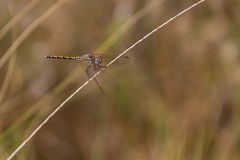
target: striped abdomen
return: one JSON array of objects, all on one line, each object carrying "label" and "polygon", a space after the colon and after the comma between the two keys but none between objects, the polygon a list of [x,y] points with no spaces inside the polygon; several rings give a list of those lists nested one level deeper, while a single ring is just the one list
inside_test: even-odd
[{"label": "striped abdomen", "polygon": [[48,55],[44,57],[47,58],[56,59],[60,59],[73,60],[82,60],[82,57],[76,56],[60,56],[52,55]]}]

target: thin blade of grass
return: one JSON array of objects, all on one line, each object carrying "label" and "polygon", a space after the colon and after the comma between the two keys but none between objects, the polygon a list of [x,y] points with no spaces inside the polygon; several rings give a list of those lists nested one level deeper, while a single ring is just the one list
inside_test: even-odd
[{"label": "thin blade of grass", "polygon": [[[12,56],[14,57],[11,57],[8,63],[6,74],[4,75],[4,79],[2,84],[0,88],[0,104],[1,104],[3,100],[9,86],[10,82],[12,78],[13,73],[16,61],[16,56]],[[13,1],[9,1],[8,6],[9,11],[11,15],[14,15],[14,6],[12,2]],[[11,34],[11,38],[12,44],[16,37],[17,31],[17,30],[15,27],[14,30],[13,28]],[[1,35],[1,30],[0,33]],[[1,41],[1,36],[0,39]]]},{"label": "thin blade of grass", "polygon": [[8,87],[13,74],[14,69],[16,61],[16,56],[14,56],[10,58],[8,65],[7,71],[5,77],[4,75],[4,79],[0,89],[0,104],[2,103],[2,99],[3,100]]},{"label": "thin blade of grass", "polygon": [[15,51],[20,45],[28,36],[32,31],[36,28],[45,20],[54,12],[68,0],[59,0],[54,4],[42,15],[35,20],[32,24],[28,26],[14,42],[11,46],[5,53],[0,60],[0,70],[2,67],[6,62],[12,55]]},{"label": "thin blade of grass", "polygon": [[18,13],[5,25],[4,26],[0,31],[0,40],[16,25],[19,21],[23,19],[23,17],[37,5],[40,1],[41,0],[33,0],[31,1]]},{"label": "thin blade of grass", "polygon": [[119,38],[133,26],[143,17],[148,13],[149,13],[156,7],[160,4],[164,2],[166,0],[154,0],[146,6],[140,10],[130,18],[122,25],[118,28],[119,29],[107,39],[107,40],[95,51],[100,53],[106,50],[112,46]]}]

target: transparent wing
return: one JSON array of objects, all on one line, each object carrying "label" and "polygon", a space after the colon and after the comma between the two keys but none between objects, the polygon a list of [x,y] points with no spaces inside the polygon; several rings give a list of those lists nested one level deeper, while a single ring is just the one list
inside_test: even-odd
[{"label": "transparent wing", "polygon": [[[131,61],[130,57],[127,56],[123,56],[121,57],[116,61],[112,64],[114,65],[123,65],[129,63]],[[103,60],[102,64],[105,65],[106,65],[115,58],[114,56],[99,54],[94,54],[94,56],[101,56]]]}]

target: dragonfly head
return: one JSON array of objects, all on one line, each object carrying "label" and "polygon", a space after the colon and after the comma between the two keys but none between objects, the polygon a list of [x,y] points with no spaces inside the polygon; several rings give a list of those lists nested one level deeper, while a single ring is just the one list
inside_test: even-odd
[{"label": "dragonfly head", "polygon": [[104,59],[100,56],[96,57],[95,58],[95,64],[101,64],[103,60]]}]

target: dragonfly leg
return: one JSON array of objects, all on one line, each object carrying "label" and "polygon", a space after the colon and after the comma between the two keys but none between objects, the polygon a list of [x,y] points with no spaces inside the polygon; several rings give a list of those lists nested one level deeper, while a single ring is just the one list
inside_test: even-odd
[{"label": "dragonfly leg", "polygon": [[[103,90],[95,77],[93,79],[94,81],[97,85],[103,94],[105,95],[105,94],[104,90]],[[89,71],[92,66],[93,65],[88,65],[90,66],[86,69],[86,73],[89,79],[90,78],[91,78],[92,75],[91,75]]]},{"label": "dragonfly leg", "polygon": [[89,79],[90,77],[91,79],[91,75],[89,71],[92,65],[88,65],[90,66],[85,70],[87,71],[85,71]]}]

